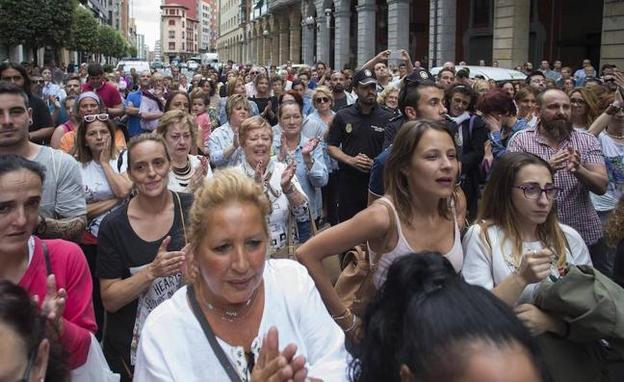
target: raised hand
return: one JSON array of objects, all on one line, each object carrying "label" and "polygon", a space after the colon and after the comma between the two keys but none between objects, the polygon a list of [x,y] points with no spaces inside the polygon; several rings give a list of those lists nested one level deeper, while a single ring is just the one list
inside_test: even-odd
[{"label": "raised hand", "polygon": [[311,154],[318,145],[320,143],[320,139],[318,138],[312,138],[306,143],[302,149],[302,155],[306,156]]},{"label": "raised hand", "polygon": [[280,184],[283,192],[285,192],[289,191],[292,186],[291,182],[294,175],[295,175],[296,169],[296,165],[294,161],[291,161],[283,172],[281,177],[281,181]]},{"label": "raised hand", "polygon": [[162,242],[155,258],[147,268],[148,275],[151,280],[158,278],[184,272],[185,261],[186,255],[184,251],[168,251],[167,248],[171,241],[171,237],[167,236]]},{"label": "raised hand", "polygon": [[[61,335],[63,328],[63,321],[62,317],[64,312],[67,295],[66,290],[62,288],[57,289],[56,279],[54,274],[52,274],[47,277],[46,284],[46,295],[41,306],[42,314],[46,317],[48,321],[56,330]],[[36,296],[34,300],[38,301],[38,296]]]},{"label": "raised hand", "polygon": [[295,357],[297,347],[293,344],[287,345],[281,353],[279,350],[279,340],[277,328],[271,327],[265,336],[254,368],[251,377],[251,382],[280,382],[284,381],[305,382],[307,375],[307,370],[305,367],[305,358],[301,356]]},{"label": "raised hand", "polygon": [[580,155],[579,151],[568,146],[567,151],[567,160],[566,169],[573,173],[577,171],[580,165]]},{"label": "raised hand", "polygon": [[257,165],[256,165],[254,178],[257,183],[262,183],[264,178],[263,168],[263,164],[262,161],[259,161]]},{"label": "raised hand", "polygon": [[550,271],[553,254],[549,249],[544,249],[540,250],[536,250],[526,253],[522,256],[520,265],[518,270],[518,274],[524,282],[528,284],[540,282],[550,274]]},{"label": "raised hand", "polygon": [[284,162],[287,156],[287,138],[284,132],[283,131],[280,137],[280,149],[278,155],[278,161],[283,162]]}]

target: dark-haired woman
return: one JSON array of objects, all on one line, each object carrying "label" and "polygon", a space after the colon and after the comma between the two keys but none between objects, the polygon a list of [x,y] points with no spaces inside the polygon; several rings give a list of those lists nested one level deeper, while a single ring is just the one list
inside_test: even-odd
[{"label": "dark-haired woman", "polygon": [[446,97],[447,108],[451,117],[455,122],[458,128],[455,135],[457,144],[460,149],[460,154],[462,178],[461,186],[466,198],[468,211],[467,216],[470,222],[476,217],[478,203],[480,195],[481,171],[480,167],[484,157],[484,147],[485,143],[488,139],[487,130],[484,122],[479,116],[474,113],[474,106],[477,100],[477,95],[473,90],[464,85],[457,85],[448,90]]},{"label": "dark-haired woman", "polygon": [[127,174],[134,183],[137,194],[127,203],[110,213],[103,221],[99,229],[98,244],[97,273],[100,279],[102,301],[107,313],[107,326],[103,341],[105,354],[112,370],[122,375],[122,381],[130,381],[132,377],[135,350],[138,343],[141,327],[151,310],[174,293],[181,284],[181,272],[185,257],[182,248],[186,245],[185,228],[186,212],[192,202],[192,195],[168,191],[171,160],[162,137],[152,134],[143,134],[133,138],[128,145],[127,156]]},{"label": "dark-haired woman", "polygon": [[24,289],[5,280],[0,280],[0,335],[2,339],[0,343],[0,377],[4,381],[37,382],[39,381],[64,382],[70,381],[69,372],[62,347],[50,337],[58,335],[46,323],[45,318]]},{"label": "dark-haired woman", "polygon": [[260,116],[266,119],[272,126],[277,124],[277,120],[278,96],[271,96],[271,90],[269,80],[265,74],[258,74],[254,80],[256,92],[255,96],[249,99],[254,102],[260,112]]},{"label": "dark-haired woman", "polygon": [[351,380],[355,382],[392,381],[446,382],[475,381],[542,382],[538,349],[535,341],[508,307],[483,288],[466,284],[456,273],[451,264],[438,253],[422,252],[402,257],[390,266],[386,281],[369,306],[364,319],[364,339],[351,366]]},{"label": "dark-haired woman", "polygon": [[297,257],[308,269],[328,309],[341,327],[349,334],[353,334],[358,320],[339,298],[323,268],[322,259],[345,251],[366,241],[370,258],[377,265],[372,279],[378,289],[383,283],[389,266],[394,260],[407,254],[424,250],[434,250],[444,254],[458,273],[461,269],[463,259],[460,232],[463,222],[463,211],[453,197],[459,173],[459,161],[453,135],[442,123],[426,120],[410,121],[401,128],[386,164],[385,183],[386,194],[354,217],[315,236],[298,248]]},{"label": "dark-haired woman", "polygon": [[85,256],[77,245],[71,242],[62,240],[41,240],[32,234],[38,219],[45,169],[36,163],[15,155],[0,155],[0,280],[8,280],[26,290],[30,296],[37,296],[39,304],[50,324],[59,334],[59,340],[67,350],[69,367],[73,369],[80,367],[86,362],[91,344],[92,335],[97,329],[93,310],[91,278]]},{"label": "dark-haired woman", "polygon": [[[553,202],[559,190],[554,183],[554,172],[547,162],[536,156],[526,153],[507,153],[494,167],[484,193],[477,224],[470,227],[463,240],[465,259],[462,272],[466,282],[489,289],[510,307],[514,307],[517,315],[534,336],[549,333],[559,336],[565,336],[567,327],[564,321],[541,310],[533,304],[540,281],[550,276],[557,278],[564,274],[567,264],[591,264],[588,248],[579,233],[572,228],[558,222]],[[556,375],[562,371],[552,369]]]}]

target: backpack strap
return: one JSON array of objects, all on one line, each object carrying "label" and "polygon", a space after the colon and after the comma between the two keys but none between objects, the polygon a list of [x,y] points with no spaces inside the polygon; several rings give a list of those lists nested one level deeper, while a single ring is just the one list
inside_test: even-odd
[{"label": "backpack strap", "polygon": [[121,173],[121,168],[123,164],[123,156],[127,150],[123,149],[118,155],[117,162],[117,168],[119,173]]}]

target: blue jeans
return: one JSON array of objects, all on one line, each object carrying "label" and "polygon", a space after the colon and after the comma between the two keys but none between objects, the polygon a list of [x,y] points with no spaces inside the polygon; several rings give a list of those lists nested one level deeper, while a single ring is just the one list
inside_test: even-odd
[{"label": "blue jeans", "polygon": [[[301,244],[307,241],[312,235],[312,227],[309,220],[304,222],[297,222],[297,234],[298,242]],[[318,226],[320,222],[320,218],[318,218],[314,221],[318,228]]]}]

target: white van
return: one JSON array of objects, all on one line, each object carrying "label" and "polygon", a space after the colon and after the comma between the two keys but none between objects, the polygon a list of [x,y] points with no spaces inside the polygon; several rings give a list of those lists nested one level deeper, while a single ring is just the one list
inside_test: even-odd
[{"label": "white van", "polygon": [[[464,66],[456,65],[455,68],[456,72],[463,68],[468,68],[470,72],[469,77],[474,80],[476,76],[480,76],[487,80],[493,80],[499,83],[506,81],[524,81],[527,76],[523,73],[512,69],[496,67],[478,66]],[[443,67],[435,67],[430,70],[430,73],[435,77],[442,68]]]},{"label": "white van", "polygon": [[133,67],[139,75],[142,71],[150,71],[150,66],[149,62],[144,60],[138,59],[122,59],[118,64],[116,70],[123,70],[124,74],[129,74]]}]

